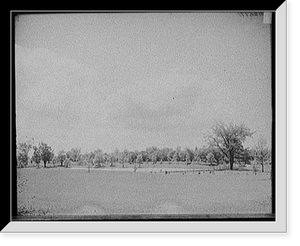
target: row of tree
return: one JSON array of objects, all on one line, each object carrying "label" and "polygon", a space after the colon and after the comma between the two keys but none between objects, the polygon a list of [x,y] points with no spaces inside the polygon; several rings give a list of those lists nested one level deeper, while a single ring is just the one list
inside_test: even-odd
[{"label": "row of tree", "polygon": [[[54,158],[54,152],[51,147],[47,144],[43,142],[39,143],[37,146],[33,145],[31,141],[26,141],[28,142],[23,142],[18,144],[17,149],[17,163],[18,167],[25,167],[27,166],[29,162],[33,162],[39,165],[43,160],[44,163],[45,168],[50,161],[51,162]],[[29,152],[32,151],[32,156],[33,157],[29,158]]]},{"label": "row of tree", "polygon": [[[140,151],[127,151],[129,150],[120,151],[117,149],[112,153],[106,153],[99,149],[86,153],[81,153],[81,148],[73,148],[66,152],[61,149],[55,157],[53,149],[47,144],[41,141],[37,146],[29,142],[19,143],[17,147],[17,159],[19,167],[26,167],[30,161],[38,165],[43,162],[45,168],[49,162],[55,163],[59,163],[59,165],[68,167],[72,161],[82,165],[88,165],[97,167],[101,167],[108,164],[112,166],[119,162],[124,168],[126,163],[131,164],[136,163],[140,166],[144,163],[152,162],[153,164],[167,162],[170,164],[180,162],[184,162],[188,165],[194,162],[203,163],[207,163],[211,165],[217,165],[223,163],[228,163],[232,171],[234,163],[250,164],[254,159],[262,165],[262,171],[264,171],[264,163],[271,158],[271,152],[267,147],[267,143],[264,139],[260,139],[256,146],[252,149],[244,148],[243,144],[247,137],[252,136],[253,132],[248,128],[243,125],[238,125],[230,124],[228,125],[219,123],[215,125],[207,136],[207,146],[200,148],[191,149],[178,147],[174,149],[170,148],[164,148],[150,147]],[[32,157],[28,158],[30,150],[33,150]]]}]

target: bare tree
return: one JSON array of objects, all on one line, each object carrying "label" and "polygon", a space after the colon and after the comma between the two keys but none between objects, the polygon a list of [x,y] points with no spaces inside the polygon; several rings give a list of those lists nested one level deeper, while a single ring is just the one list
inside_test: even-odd
[{"label": "bare tree", "polygon": [[212,128],[212,132],[208,134],[208,138],[210,146],[216,147],[220,149],[224,156],[228,158],[230,165],[230,170],[233,170],[234,159],[236,154],[243,150],[243,144],[247,137],[253,136],[253,132],[250,131],[250,129],[242,124],[238,125],[231,123],[227,125],[223,123],[218,123]]},{"label": "bare tree", "polygon": [[262,168],[262,172],[264,172],[264,162],[268,160],[270,156],[270,152],[267,146],[267,142],[265,138],[261,136],[258,141],[257,145],[255,147],[255,157],[259,163],[260,163]]}]

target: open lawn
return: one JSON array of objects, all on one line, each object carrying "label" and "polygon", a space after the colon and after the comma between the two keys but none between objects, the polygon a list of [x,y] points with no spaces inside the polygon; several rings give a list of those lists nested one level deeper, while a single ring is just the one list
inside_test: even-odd
[{"label": "open lawn", "polygon": [[160,214],[210,214],[271,213],[271,186],[270,173],[260,173],[256,175],[252,172],[246,171],[217,171],[213,174],[206,172],[199,173],[195,172],[177,172],[165,174],[165,172],[146,172],[140,169],[135,173],[131,171],[108,171],[104,169],[93,169],[89,174],[86,168],[81,169],[63,168],[27,168],[17,170],[17,179],[18,193],[17,199],[18,211],[20,215],[31,215],[35,216],[42,215],[60,216],[83,215]]}]

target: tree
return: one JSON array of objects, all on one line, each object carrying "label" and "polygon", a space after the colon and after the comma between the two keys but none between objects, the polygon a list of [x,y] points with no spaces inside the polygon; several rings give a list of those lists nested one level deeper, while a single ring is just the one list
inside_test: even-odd
[{"label": "tree", "polygon": [[168,156],[171,150],[172,149],[167,148],[163,148],[161,152],[163,162],[164,161],[168,161],[169,160]]},{"label": "tree", "polygon": [[91,152],[87,154],[87,160],[88,164],[93,165],[93,161],[95,156],[95,151],[91,151]]},{"label": "tree", "polygon": [[80,157],[78,161],[77,160],[78,165],[82,166],[87,164],[88,162],[87,156],[85,155],[80,155]]},{"label": "tree", "polygon": [[214,155],[212,152],[209,152],[206,157],[208,163],[209,162],[211,166],[215,160]]},{"label": "tree", "polygon": [[251,150],[249,148],[245,148],[242,156],[242,160],[244,163],[249,165],[254,158],[255,154],[253,154]]},{"label": "tree", "polygon": [[219,148],[222,153],[229,159],[230,166],[230,170],[233,170],[234,159],[237,153],[243,150],[243,144],[247,137],[249,137],[253,135],[249,128],[248,128],[242,124],[238,125],[232,123],[227,125],[223,123],[218,123],[212,128],[212,132],[207,136],[209,141],[210,146]]},{"label": "tree", "polygon": [[67,157],[64,161],[63,163],[64,167],[68,168],[71,164],[71,162],[69,158]]},{"label": "tree", "polygon": [[19,143],[17,149],[17,163],[19,167],[26,167],[28,164],[28,154],[32,147],[32,144],[29,142],[22,142],[24,143]]},{"label": "tree", "polygon": [[110,167],[113,167],[116,160],[115,156],[112,154],[110,155],[108,155],[108,160],[110,164]]},{"label": "tree", "polygon": [[71,150],[67,152],[67,158],[68,158],[73,161],[76,162],[78,162],[80,159],[81,153],[81,149],[79,148],[72,148]]},{"label": "tree", "polygon": [[201,148],[199,148],[197,152],[197,157],[200,162],[205,162],[207,161],[206,157],[209,152],[210,152],[209,149],[210,148],[203,147]]},{"label": "tree", "polygon": [[155,163],[156,165],[157,159],[157,154],[156,152],[152,153],[151,158],[151,159],[154,165]]},{"label": "tree", "polygon": [[198,164],[201,160],[201,155],[200,148],[199,150],[196,146],[194,153],[194,160],[198,162]]},{"label": "tree", "polygon": [[32,158],[32,162],[33,160],[37,165],[39,168],[39,165],[42,159],[41,156],[41,152],[40,148],[36,147],[38,146],[33,146],[33,150],[34,150]]},{"label": "tree", "polygon": [[215,162],[216,160],[217,165],[219,165],[223,158],[223,154],[222,153],[218,148],[211,148],[211,152],[214,156]]},{"label": "tree", "polygon": [[262,172],[264,172],[264,162],[268,160],[270,156],[270,152],[267,146],[267,140],[262,137],[260,137],[256,146],[255,147],[255,156],[257,161],[261,164],[262,168]]},{"label": "tree", "polygon": [[63,164],[66,158],[66,153],[65,152],[61,150],[61,151],[58,152],[57,158],[61,165],[62,167],[63,165]]},{"label": "tree", "polygon": [[143,165],[143,161],[142,154],[140,154],[137,156],[136,162],[136,164],[137,162],[139,169],[142,163]]},{"label": "tree", "polygon": [[192,162],[194,158],[194,153],[192,149],[187,148],[185,149],[186,157],[186,163],[188,164],[192,163]]},{"label": "tree", "polygon": [[102,167],[102,165],[105,161],[102,151],[100,150],[101,151],[97,151],[95,154],[93,162],[94,163],[96,167]]},{"label": "tree", "polygon": [[44,142],[40,142],[42,143],[39,143],[39,150],[41,155],[41,159],[44,163],[44,167],[46,167],[47,162],[49,162],[53,159],[54,155],[52,148],[45,143]]},{"label": "tree", "polygon": [[179,162],[180,160],[180,158],[178,150],[175,150],[173,154],[173,162]]},{"label": "tree", "polygon": [[157,157],[157,161],[161,162],[159,163],[162,164],[163,163],[164,157],[164,153],[163,149],[158,149],[156,152]]},{"label": "tree", "polygon": [[118,159],[120,160],[118,160],[120,164],[122,164],[123,169],[125,166],[125,156],[124,152],[120,152],[119,154],[119,158]]},{"label": "tree", "polygon": [[142,157],[143,162],[146,162],[148,158],[147,155],[146,151],[142,151],[139,153],[143,156]]},{"label": "tree", "polygon": [[95,152],[92,151],[92,152],[86,154],[85,158],[86,162],[88,165],[88,172],[90,172],[90,168],[92,167],[94,158],[95,156]]},{"label": "tree", "polygon": [[171,164],[172,158],[173,160],[174,151],[170,149],[167,155],[167,159],[169,164]]},{"label": "tree", "polygon": [[183,151],[179,145],[176,149],[176,151],[179,157],[179,161],[185,161],[186,159],[186,152],[184,150]]},{"label": "tree", "polygon": [[127,153],[126,158],[126,162],[128,162],[130,164],[134,163],[136,159],[135,153],[131,151]]},{"label": "tree", "polygon": [[113,156],[114,156],[114,160],[115,162],[119,162],[120,154],[120,152],[118,148],[117,147],[114,151]]}]

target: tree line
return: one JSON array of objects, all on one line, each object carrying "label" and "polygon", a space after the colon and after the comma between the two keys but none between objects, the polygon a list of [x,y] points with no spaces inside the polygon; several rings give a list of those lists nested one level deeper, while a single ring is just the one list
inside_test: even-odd
[{"label": "tree line", "polygon": [[[153,146],[141,151],[133,151],[125,150],[121,151],[118,149],[111,153],[107,153],[99,149],[86,153],[82,153],[80,148],[73,148],[68,151],[60,150],[56,156],[53,150],[48,144],[41,142],[36,146],[30,141],[18,143],[17,148],[17,163],[18,167],[26,167],[31,161],[39,167],[42,162],[45,168],[48,163],[54,163],[64,167],[68,167],[75,162],[79,165],[87,165],[96,167],[113,166],[117,163],[125,167],[125,164],[136,164],[139,168],[144,163],[150,163],[154,164],[158,163],[184,163],[188,165],[192,163],[205,163],[209,165],[217,165],[225,163],[229,164],[230,170],[233,170],[233,163],[244,164],[250,164],[255,159],[262,167],[262,171],[264,171],[264,165],[271,157],[271,152],[267,145],[266,139],[260,138],[257,145],[252,148],[244,148],[243,144],[247,138],[255,134],[250,129],[242,124],[238,125],[230,123],[230,124],[219,123],[214,125],[206,136],[207,141],[207,145],[200,148],[196,147],[194,149],[177,147],[178,148],[160,148]],[[32,151],[32,157],[29,158],[29,151]]]}]

